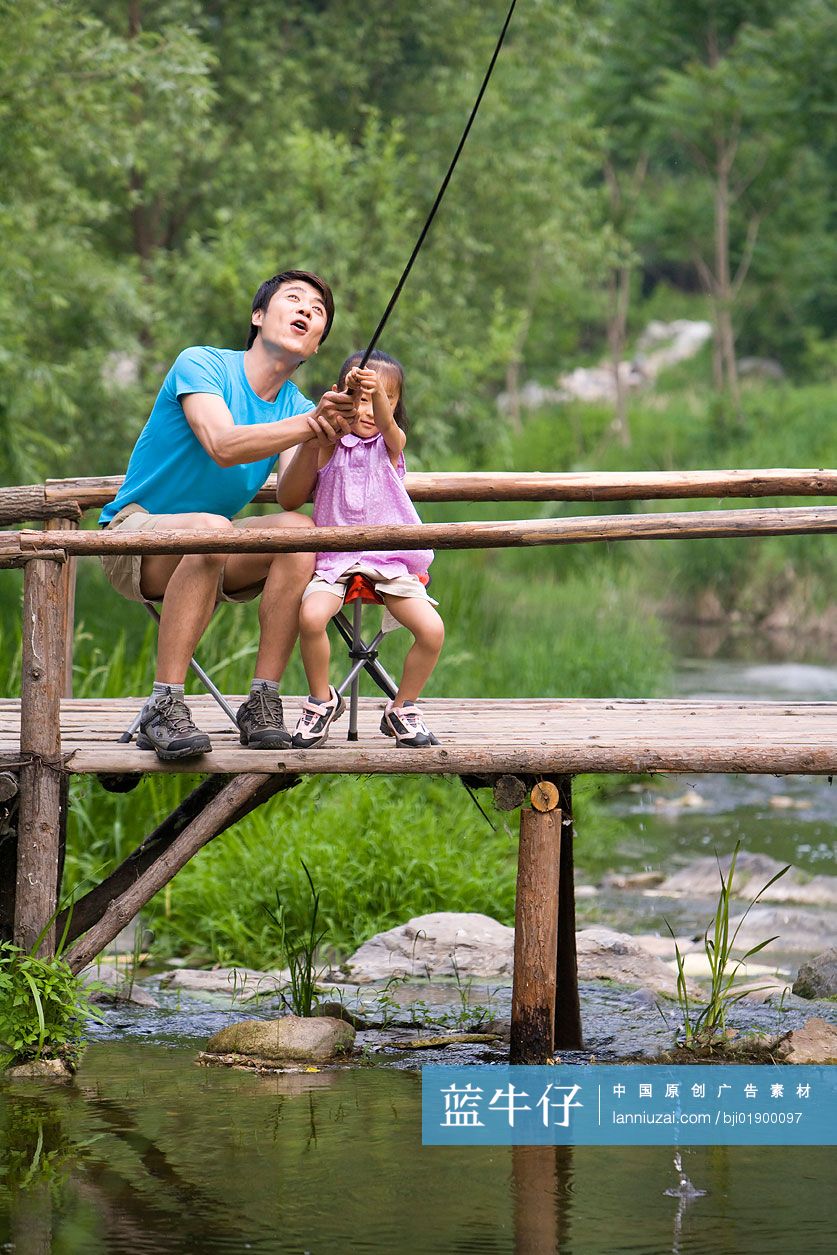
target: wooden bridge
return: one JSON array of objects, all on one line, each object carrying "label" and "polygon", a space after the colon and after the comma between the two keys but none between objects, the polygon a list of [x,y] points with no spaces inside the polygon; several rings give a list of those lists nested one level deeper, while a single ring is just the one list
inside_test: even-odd
[{"label": "wooden bridge", "polygon": [[[0,842],[0,933],[30,947],[47,927],[41,952],[53,952],[56,932],[68,924],[66,959],[76,972],[86,965],[202,846],[305,774],[446,774],[462,776],[471,787],[491,787],[501,809],[522,808],[517,893],[511,1059],[518,1062],[541,1061],[558,1049],[580,1048],[582,1039],[576,972],[571,777],[586,772],[662,772],[837,773],[837,703],[604,700],[426,700],[422,702],[441,744],[425,750],[398,749],[378,736],[381,701],[361,698],[358,742],[341,743],[338,723],[328,745],[314,751],[252,751],[240,746],[234,730],[211,698],[189,698],[199,725],[212,735],[213,753],[185,763],[166,763],[119,740],[145,698],[74,700],[71,686],[74,568],[77,557],[107,553],[274,552],[312,550],[505,547],[648,539],[836,533],[837,507],[823,505],[578,517],[501,523],[430,524],[420,527],[214,532],[101,533],[80,528],[83,512],[112,500],[121,479],[64,481],[0,490],[0,523],[19,525],[0,534],[0,567],[24,566],[22,698],[0,700],[0,818],[16,809],[17,842]],[[837,495],[837,471],[760,470],[607,475],[408,475],[408,487],[415,501],[608,501],[684,497]],[[69,775],[90,773],[122,779],[158,771],[206,774],[206,779],[122,864],[49,927],[58,910]],[[285,698],[288,718],[294,720],[302,698]],[[256,499],[276,499],[270,481]],[[20,526],[41,520],[42,531]]]}]

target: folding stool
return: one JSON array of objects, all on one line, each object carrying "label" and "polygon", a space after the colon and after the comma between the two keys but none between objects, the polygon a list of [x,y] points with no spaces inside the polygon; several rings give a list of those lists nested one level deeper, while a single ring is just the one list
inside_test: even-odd
[{"label": "folding stool", "polygon": [[347,646],[352,665],[347,675],[336,690],[340,695],[350,686],[348,741],[358,740],[357,719],[360,673],[364,668],[381,690],[390,698],[394,698],[398,690],[397,685],[378,660],[378,648],[385,635],[400,625],[386,611],[381,628],[368,644],[362,638],[362,610],[364,604],[384,604],[382,599],[376,592],[370,578],[356,573],[349,582],[343,604],[353,606],[351,622],[342,608],[332,620]]}]

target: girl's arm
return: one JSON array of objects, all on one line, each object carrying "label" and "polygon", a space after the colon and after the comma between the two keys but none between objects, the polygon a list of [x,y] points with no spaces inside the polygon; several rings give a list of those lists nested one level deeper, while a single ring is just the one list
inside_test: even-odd
[{"label": "girl's arm", "polygon": [[393,465],[395,467],[406,444],[406,435],[395,421],[390,401],[387,395],[381,375],[369,368],[362,370],[355,368],[347,376],[346,385],[349,389],[358,388],[371,394],[375,424],[382,435]]},{"label": "girl's arm", "polygon": [[277,502],[286,510],[295,510],[310,500],[316,482],[317,474],[329,461],[336,445],[311,423],[312,438],[290,450],[280,456],[277,486]]}]

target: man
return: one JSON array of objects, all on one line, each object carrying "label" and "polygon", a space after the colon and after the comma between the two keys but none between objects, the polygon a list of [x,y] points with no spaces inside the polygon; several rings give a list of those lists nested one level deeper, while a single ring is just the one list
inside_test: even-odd
[{"label": "man", "polygon": [[[256,493],[279,458],[280,475],[293,460],[293,476],[315,479],[318,443],[338,441],[354,422],[357,398],[329,390],[315,408],[299,391],[289,377],[324,342],[333,321],[334,307],[330,286],[309,271],[286,270],[265,281],[254,296],[246,351],[233,351],[204,346],[184,349],[171,368],[132,453],[123,485],[114,501],[103,510],[99,525],[122,532],[155,529],[217,529],[222,532],[238,527],[311,527],[310,518],[292,512],[231,522]],[[314,554],[232,554],[117,556],[103,558],[104,571],[115,588],[128,599],[162,601],[156,676],[151,695],[143,710],[137,744],[166,760],[189,758],[211,751],[210,738],[195,726],[182,692],[189,661],[218,601],[245,601],[260,596],[260,641],[251,693],[237,713],[241,743],[251,748],[282,749],[292,744],[284,724],[279,684],[297,636],[300,597],[313,572]]]}]

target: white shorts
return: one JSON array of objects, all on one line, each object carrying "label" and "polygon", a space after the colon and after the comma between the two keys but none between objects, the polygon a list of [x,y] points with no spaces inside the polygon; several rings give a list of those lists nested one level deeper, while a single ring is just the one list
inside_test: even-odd
[{"label": "white shorts", "polygon": [[342,573],[336,581],[329,581],[315,574],[302,594],[302,601],[314,593],[325,592],[338,598],[342,604],[349,584],[354,576],[359,574],[364,575],[369,579],[378,595],[386,595],[427,600],[433,605],[438,605],[437,601],[430,597],[425,586],[417,575],[409,574],[388,578],[372,567],[356,564]]}]

